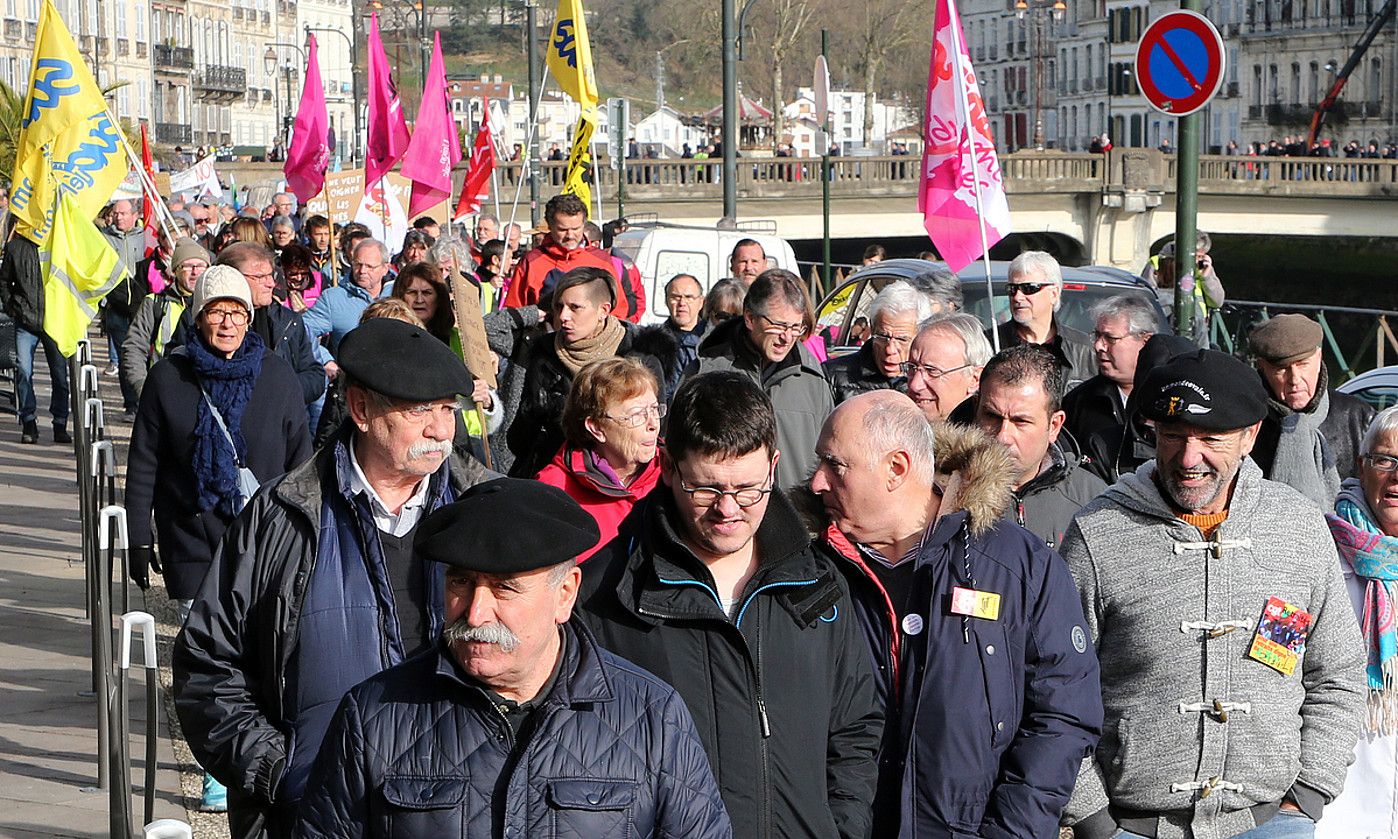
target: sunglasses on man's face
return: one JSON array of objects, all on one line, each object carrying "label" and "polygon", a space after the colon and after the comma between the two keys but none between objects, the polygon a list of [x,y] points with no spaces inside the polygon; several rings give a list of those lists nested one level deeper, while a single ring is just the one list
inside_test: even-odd
[{"label": "sunglasses on man's face", "polygon": [[1013,297],[1016,292],[1020,292],[1026,296],[1031,296],[1035,295],[1043,289],[1053,285],[1052,283],[1010,283],[1006,285],[1007,296]]}]

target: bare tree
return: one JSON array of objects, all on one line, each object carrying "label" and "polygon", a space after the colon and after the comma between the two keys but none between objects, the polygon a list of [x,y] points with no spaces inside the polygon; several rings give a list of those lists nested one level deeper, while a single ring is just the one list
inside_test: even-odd
[{"label": "bare tree", "polygon": [[849,55],[853,56],[852,69],[861,77],[864,95],[863,136],[867,146],[873,137],[874,99],[883,82],[883,72],[890,60],[909,61],[919,51],[913,47],[922,46],[926,50],[931,48],[933,4],[918,0],[865,0],[849,33]]},{"label": "bare tree", "polygon": [[807,26],[821,9],[822,0],[761,0],[755,8],[761,10],[760,24],[754,28],[759,35],[770,57],[772,73],[773,144],[779,141],[786,127],[782,108],[784,101],[784,64],[806,40]]}]

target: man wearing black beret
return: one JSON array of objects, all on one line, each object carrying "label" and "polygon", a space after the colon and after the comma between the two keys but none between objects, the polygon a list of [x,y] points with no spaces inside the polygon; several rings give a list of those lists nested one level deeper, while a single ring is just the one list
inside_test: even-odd
[{"label": "man wearing black beret", "polygon": [[1077,514],[1061,546],[1074,577],[1100,663],[1105,722],[1096,755],[1085,760],[1065,816],[1078,838],[1168,836],[1214,839],[1311,836],[1324,806],[1340,793],[1365,706],[1362,683],[1365,654],[1329,530],[1319,509],[1289,486],[1267,480],[1249,456],[1267,409],[1267,394],[1255,373],[1234,357],[1211,350],[1192,350],[1151,369],[1130,397],[1155,428],[1156,457],[1124,476]]},{"label": "man wearing black beret", "polygon": [[432,646],[443,630],[444,569],[414,557],[413,536],[423,516],[452,502],[469,488],[495,476],[476,463],[451,454],[459,397],[472,391],[472,381],[462,361],[447,346],[418,327],[392,319],[372,319],[345,336],[337,356],[346,379],[347,422],[336,436],[304,465],[262,487],[226,533],[173,652],[176,707],[191,749],[203,767],[228,787],[229,822],[233,837],[287,837],[311,766],[336,706],[352,686]]},{"label": "man wearing black beret", "polygon": [[561,490],[536,481],[504,478],[479,485],[424,519],[414,540],[419,558],[446,567],[444,627],[434,648],[353,688],[340,706],[312,773],[295,834],[299,839],[442,836],[612,836],[731,837],[729,820],[691,716],[675,690],[634,665],[603,650],[572,613],[581,577],[575,560],[600,539],[595,520]]}]

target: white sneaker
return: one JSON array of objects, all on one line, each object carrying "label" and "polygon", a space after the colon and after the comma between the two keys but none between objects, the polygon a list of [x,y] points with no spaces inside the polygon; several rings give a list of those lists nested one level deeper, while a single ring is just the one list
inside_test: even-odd
[{"label": "white sneaker", "polygon": [[119,371],[117,365],[111,364],[105,369],[104,374],[109,377],[113,377],[117,376]]}]

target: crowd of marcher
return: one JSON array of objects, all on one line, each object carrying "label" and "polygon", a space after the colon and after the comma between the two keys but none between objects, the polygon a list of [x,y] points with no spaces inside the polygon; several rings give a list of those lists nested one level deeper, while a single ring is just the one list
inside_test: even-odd
[{"label": "crowd of marcher", "polygon": [[[608,836],[913,837],[1172,837],[1268,839],[1389,836],[1398,813],[1398,636],[1391,619],[1398,575],[1398,408],[1379,413],[1330,387],[1319,324],[1298,314],[1274,317],[1252,332],[1248,362],[1170,334],[1148,297],[1109,297],[1093,309],[1090,335],[1060,321],[1063,275],[1050,254],[1026,251],[1008,266],[1009,319],[991,330],[965,310],[959,278],[938,266],[877,291],[853,353],[830,357],[805,283],[744,239],[711,289],[687,273],[666,282],[664,323],[637,326],[648,305],[635,264],[607,245],[576,197],[552,198],[534,231],[481,216],[469,234],[422,218],[400,243],[300,213],[281,194],[262,219],[202,203],[175,207],[179,235],[146,256],[128,202],[110,207],[107,233],[132,272],[102,313],[132,425],[126,484],[132,579],[145,590],[159,574],[185,621],[173,647],[174,706],[205,778],[204,807],[227,812],[234,837]],[[38,263],[15,237],[0,268],[0,292],[30,357],[21,409],[25,442],[37,441],[31,358],[44,337]],[[468,372],[453,298],[478,297],[496,386]],[[1205,311],[1224,294],[1200,238],[1196,301]],[[1150,266],[1162,278],[1174,275],[1172,252]],[[66,422],[66,403],[55,398],[55,437]]]}]

